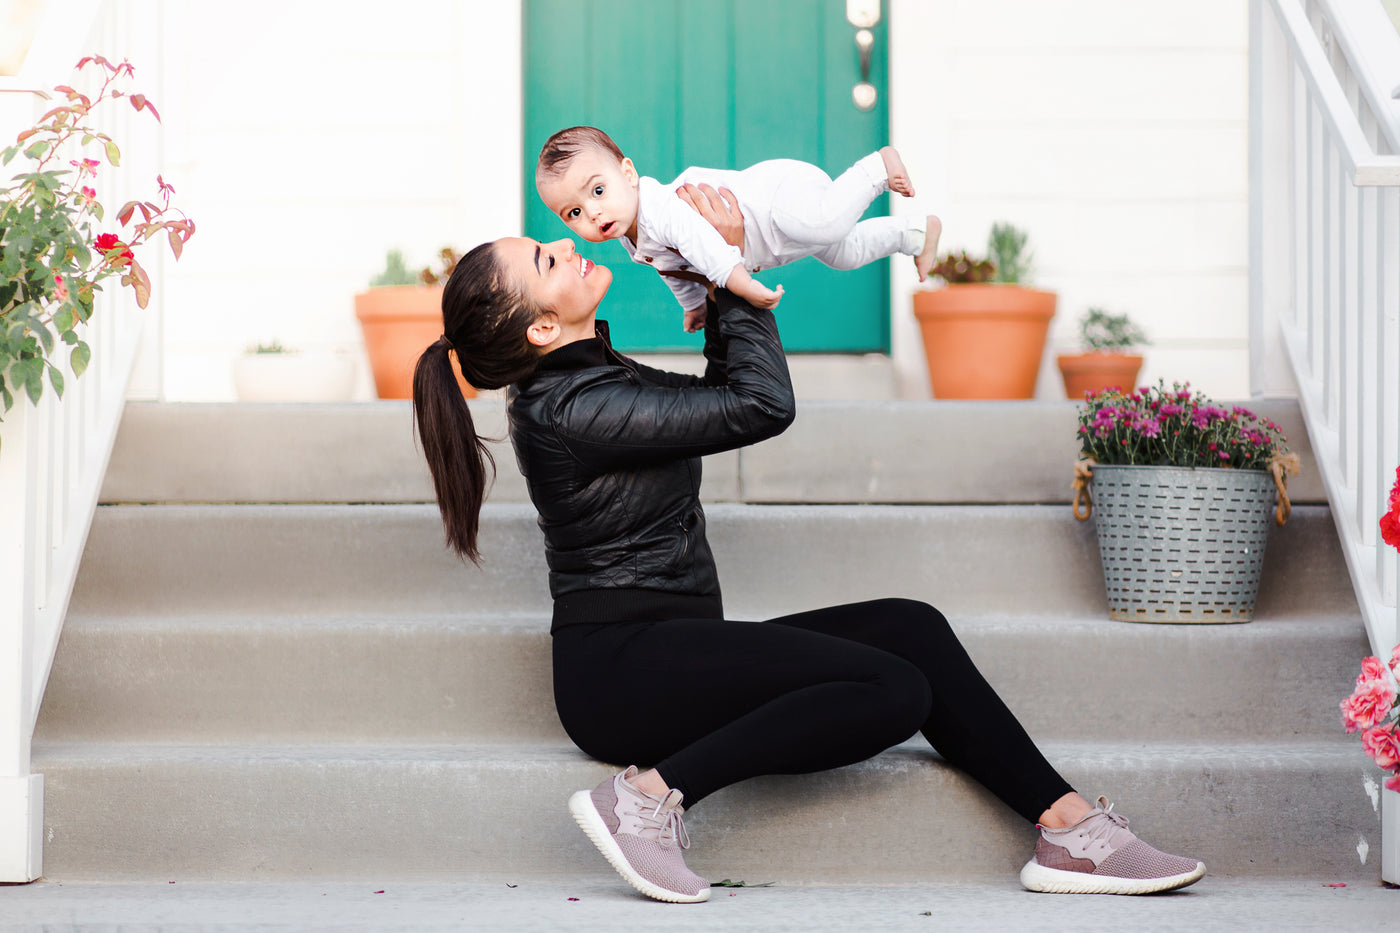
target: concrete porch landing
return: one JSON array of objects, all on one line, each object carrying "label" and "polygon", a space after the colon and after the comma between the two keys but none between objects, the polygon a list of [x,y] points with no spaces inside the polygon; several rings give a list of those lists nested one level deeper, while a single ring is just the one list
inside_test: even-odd
[{"label": "concrete porch landing", "polygon": [[1195,933],[1250,931],[1330,931],[1383,929],[1393,923],[1400,893],[1371,881],[1319,877],[1280,879],[1205,879],[1184,891],[1149,897],[1034,894],[1021,889],[1014,878],[980,883],[879,886],[785,885],[762,888],[715,888],[708,904],[669,905],[647,900],[609,873],[581,873],[565,878],[476,879],[450,884],[168,884],[37,883],[21,887],[0,887],[0,933],[110,930],[219,931],[409,931],[610,931],[634,929],[753,931],[881,931],[1075,931],[1081,933],[1120,933],[1125,930],[1184,931]]}]

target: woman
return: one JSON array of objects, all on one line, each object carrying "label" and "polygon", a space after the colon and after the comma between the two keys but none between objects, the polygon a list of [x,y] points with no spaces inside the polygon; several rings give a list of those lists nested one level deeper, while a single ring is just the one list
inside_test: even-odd
[{"label": "woman", "polygon": [[[450,545],[463,557],[478,561],[477,528],[490,459],[456,383],[448,351],[455,349],[466,380],[483,389],[510,386],[511,437],[544,533],[554,607],[552,625],[555,698],[561,722],[580,749],[601,761],[638,763],[569,800],[574,818],[624,878],[646,895],[675,903],[707,900],[710,884],[686,868],[682,801],[692,806],[717,789],[756,775],[806,773],[856,763],[921,732],[935,749],[1040,829],[1033,856],[1020,875],[1032,891],[1146,893],[1190,885],[1205,873],[1199,861],[1161,853],[1135,837],[1102,797],[1094,807],[1053,770],[972,663],[941,613],[924,603],[894,599],[821,609],[759,623],[726,620],[699,497],[701,456],[761,441],[782,432],[796,415],[792,388],[774,317],[721,290],[711,296],[705,327],[706,374],[701,378],[660,372],[616,354],[596,313],[612,279],[610,271],[575,254],[572,242],[504,239],[477,247],[459,262],[444,291],[444,336],[423,353],[414,376],[414,409]],[[691,192],[695,206],[732,241],[742,236],[742,216],[711,192]]]}]

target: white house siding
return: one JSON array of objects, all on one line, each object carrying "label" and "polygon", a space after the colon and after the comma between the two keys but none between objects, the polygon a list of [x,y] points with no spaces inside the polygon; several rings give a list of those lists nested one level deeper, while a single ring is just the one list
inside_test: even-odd
[{"label": "white house siding", "polygon": [[[922,195],[944,217],[946,247],[982,252],[991,223],[1005,219],[1029,231],[1036,261],[1036,284],[1059,292],[1059,307],[1037,393],[1042,398],[1063,398],[1053,353],[1074,348],[1077,317],[1092,304],[1130,313],[1153,337],[1141,380],[1187,380],[1212,396],[1245,397],[1248,393],[1247,312],[1247,5],[1245,0],[1180,0],[1171,4],[1086,0],[891,0],[891,126]],[[925,392],[921,346],[907,301],[915,277],[898,262],[893,275],[895,352],[909,393]]]},{"label": "white house siding", "polygon": [[[381,266],[387,249],[401,247],[413,264],[426,264],[441,245],[464,247],[521,228],[520,1],[415,0],[348,7],[323,0],[248,0],[235,7],[165,0],[166,85],[156,97],[166,118],[168,176],[201,229],[180,264],[167,263],[164,394],[173,399],[232,398],[230,361],[249,344],[274,338],[293,346],[331,349],[363,359],[351,298]],[[1245,0],[1182,0],[1173,4],[1080,0],[885,0],[891,28],[891,126],[920,190],[918,201],[943,215],[947,247],[981,250],[992,222],[1007,219],[1031,231],[1040,285],[1058,290],[1062,301],[1038,392],[1044,399],[1062,397],[1052,351],[1074,344],[1074,319],[1091,303],[1132,313],[1154,337],[1143,379],[1185,379],[1213,395],[1241,397],[1248,391],[1246,335],[1247,65]],[[892,274],[894,352],[907,396],[927,395],[921,349],[910,309],[913,270],[897,261]],[[367,370],[362,371],[358,395],[372,396]]]},{"label": "white house siding", "polygon": [[[393,3],[347,5],[319,0],[245,0],[233,6],[171,0],[166,3],[167,84],[159,99],[166,119],[168,176],[200,228],[181,262],[168,264],[165,393],[170,399],[232,399],[231,361],[250,344],[275,339],[290,347],[333,350],[364,360],[352,299],[383,266],[387,249],[402,248],[411,265],[427,265],[444,244],[463,248],[521,227],[520,10],[517,0],[461,3],[454,0],[397,0]],[[362,364],[358,397],[374,397],[367,366]]]}]

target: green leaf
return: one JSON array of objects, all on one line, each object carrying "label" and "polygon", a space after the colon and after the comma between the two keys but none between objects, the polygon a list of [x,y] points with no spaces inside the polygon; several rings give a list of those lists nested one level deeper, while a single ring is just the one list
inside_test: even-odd
[{"label": "green leaf", "polygon": [[120,152],[116,144],[109,139],[105,144],[105,150],[107,159],[110,165],[115,166],[119,166]]},{"label": "green leaf", "polygon": [[80,340],[70,355],[70,365],[75,376],[81,376],[85,371],[90,361],[91,353],[89,346],[84,342]]},{"label": "green leaf", "polygon": [[64,379],[62,374],[58,367],[50,365],[48,370],[51,384],[58,397],[61,399],[64,391]]},{"label": "green leaf", "polygon": [[33,144],[25,150],[25,155],[30,158],[36,160],[40,159],[47,153],[52,145],[47,141],[40,141]]},{"label": "green leaf", "polygon": [[74,314],[71,306],[66,303],[54,314],[53,321],[53,326],[64,336],[65,342],[72,343],[66,339],[74,324]]},{"label": "green leaf", "polygon": [[5,383],[3,374],[0,374],[0,398],[3,398],[4,411],[8,412],[12,407],[14,403],[14,398],[9,388]]},{"label": "green leaf", "polygon": [[0,164],[7,165],[18,154],[19,150],[17,146],[11,146],[0,152]]},{"label": "green leaf", "polygon": [[42,378],[43,361],[36,357],[17,360],[13,365],[11,371],[17,384],[22,386],[32,403],[37,404],[42,396],[43,385]]},{"label": "green leaf", "polygon": [[43,355],[47,356],[52,353],[54,346],[54,338],[48,327],[41,324],[34,329],[43,346]]}]

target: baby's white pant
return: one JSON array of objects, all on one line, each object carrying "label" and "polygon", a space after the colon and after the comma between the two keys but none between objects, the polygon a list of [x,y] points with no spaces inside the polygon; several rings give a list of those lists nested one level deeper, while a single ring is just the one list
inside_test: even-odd
[{"label": "baby's white pant", "polygon": [[796,163],[773,194],[772,218],[774,226],[792,242],[813,248],[811,253],[825,264],[838,269],[853,269],[896,253],[917,255],[924,246],[924,218],[883,217],[860,221],[861,216],[875,198],[888,189],[886,168],[880,153],[876,152],[861,159],[834,180],[817,167],[806,163]]}]

